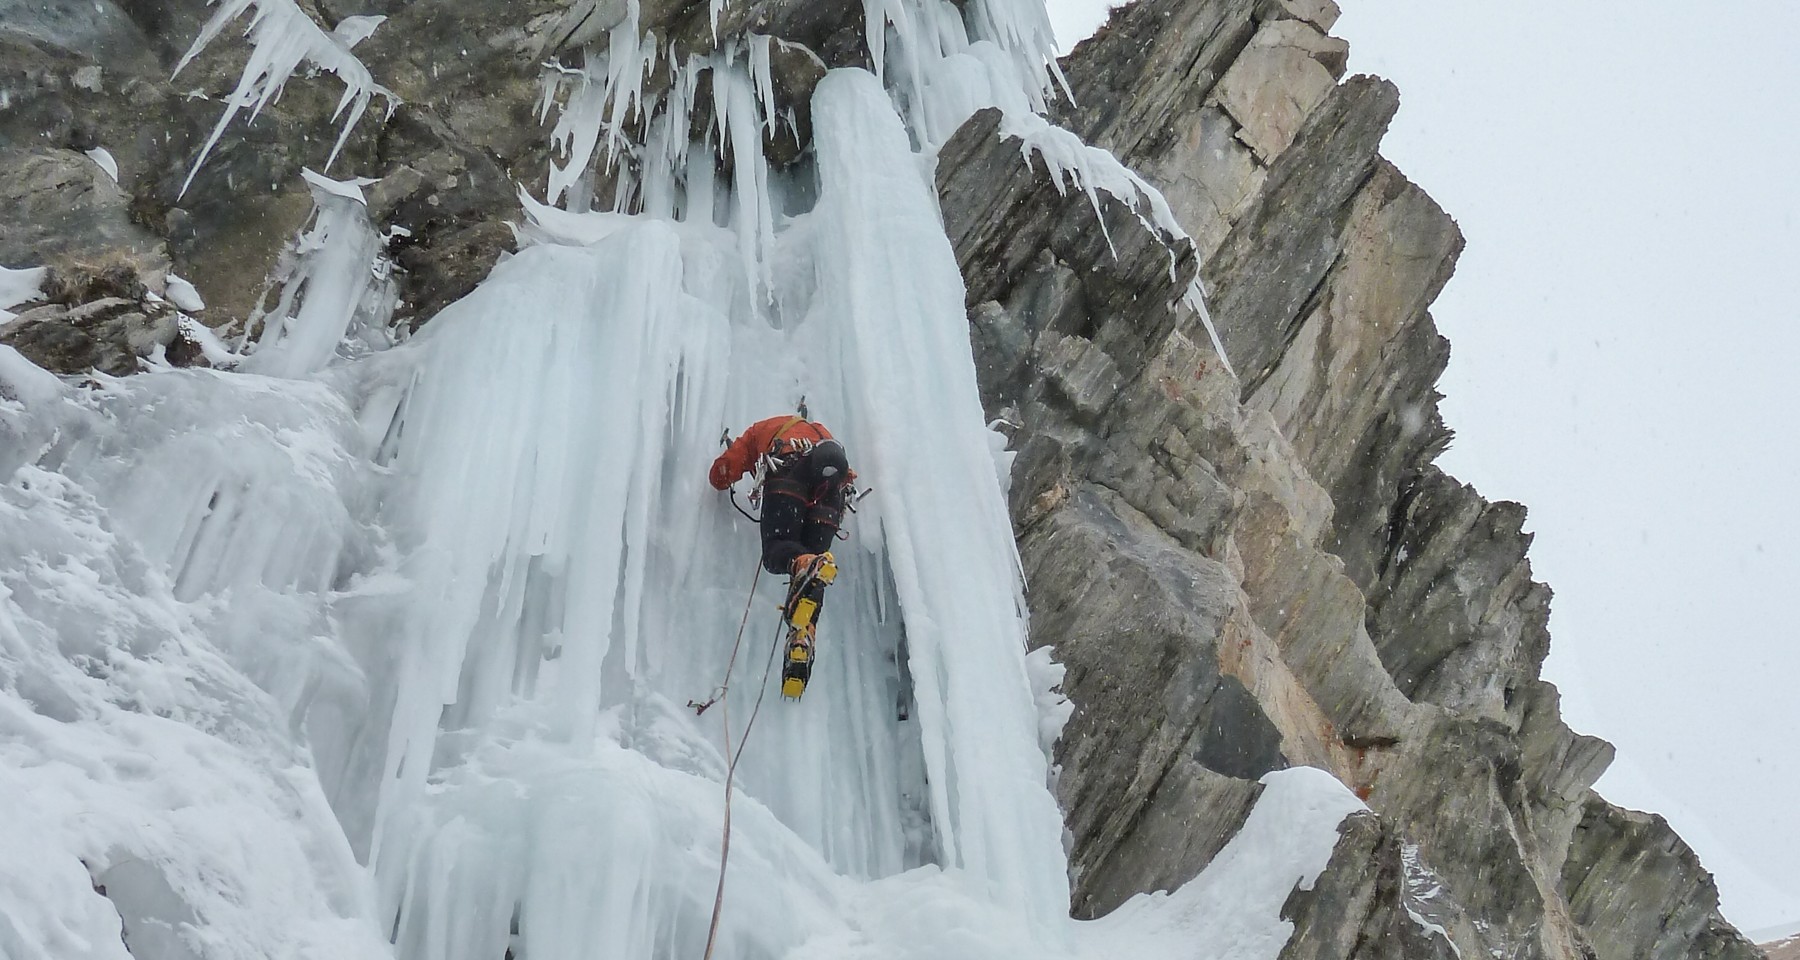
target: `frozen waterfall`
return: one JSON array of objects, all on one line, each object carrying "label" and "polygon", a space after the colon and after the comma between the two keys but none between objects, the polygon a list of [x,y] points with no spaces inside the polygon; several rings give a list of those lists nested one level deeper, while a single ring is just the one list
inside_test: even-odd
[{"label": "frozen waterfall", "polygon": [[[883,72],[831,71],[813,96],[813,155],[796,171],[772,172],[761,159],[760,130],[772,122],[765,38],[681,66],[659,109],[639,109],[648,53],[629,22],[546,92],[562,157],[543,204],[524,196],[519,252],[408,340],[384,331],[381,242],[353,186],[314,176],[318,212],[265,335],[235,371],[158,369],[90,385],[64,383],[0,347],[0,808],[0,856],[44,871],[0,874],[0,957],[397,957],[439,960],[700,957],[717,878],[725,757],[717,716],[686,709],[718,684],[746,603],[752,611],[730,703],[737,736],[764,679],[781,585],[756,571],[757,531],[704,483],[721,432],[806,402],[843,441],[871,494],[853,515],[821,626],[818,668],[802,702],[767,701],[741,764],[718,957],[977,958],[1144,955],[1273,958],[1287,934],[1276,912],[1294,882],[1318,875],[1352,799],[1328,777],[1279,773],[1219,872],[1086,925],[1067,920],[1067,869],[1026,649],[1022,587],[991,434],[982,423],[959,272],[929,186],[934,147],[977,107],[997,104],[1035,131],[1053,69],[1044,12],[1028,0],[972,0],[966,12],[927,0],[869,0],[870,46]],[[1123,170],[1089,147],[1049,156],[1045,159],[1087,188]],[[683,143],[700,71],[709,72],[716,142]],[[340,74],[367,79],[345,44],[320,42]],[[734,157],[730,177],[714,179],[717,150]]]}]

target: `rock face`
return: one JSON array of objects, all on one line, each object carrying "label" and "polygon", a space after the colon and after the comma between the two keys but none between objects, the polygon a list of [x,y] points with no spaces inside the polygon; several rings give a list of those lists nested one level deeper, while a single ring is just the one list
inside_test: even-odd
[{"label": "rock face", "polygon": [[[1662,820],[1613,808],[1592,792],[1612,748],[1561,723],[1555,688],[1541,680],[1550,590],[1532,579],[1522,506],[1490,503],[1431,464],[1451,437],[1438,415],[1435,385],[1449,354],[1428,313],[1463,244],[1456,223],[1377,151],[1399,94],[1379,78],[1349,76],[1333,0],[1137,0],[1063,64],[1075,98],[1054,119],[1115,155],[1163,191],[1187,239],[1152,230],[1127,203],[1066,190],[1004,137],[995,111],[977,113],[941,148],[935,169],[946,225],[965,277],[971,337],[988,413],[1013,425],[1011,504],[1038,646],[1052,646],[1076,709],[1058,749],[1077,916],[1103,915],[1137,893],[1179,886],[1208,864],[1246,818],[1267,772],[1297,763],[1328,769],[1370,804],[1347,822],[1328,870],[1289,900],[1289,958],[1753,958],[1756,950],[1719,918],[1712,880]],[[267,295],[271,272],[313,208],[299,171],[322,168],[336,136],[337,80],[295,82],[254,120],[238,119],[189,184],[190,171],[243,67],[242,46],[216,42],[175,73],[212,9],[202,0],[0,0],[0,265],[51,267],[44,300],[0,327],[0,339],[60,373],[131,373],[146,356],[191,363],[200,351],[170,304],[174,273],[198,286],[210,327],[248,324]],[[474,286],[511,245],[520,183],[537,190],[550,159],[540,115],[545,63],[575,71],[588,44],[631,15],[679,58],[711,50],[710,6],[695,0],[301,0],[302,9],[328,30],[357,15],[389,17],[355,49],[392,98],[377,97],[346,142],[333,175],[365,174],[370,219],[390,232],[401,318],[420,323]],[[764,152],[777,166],[805,161],[810,93],[826,67],[864,63],[862,6],[785,0],[732,0],[720,10],[722,36],[747,28],[770,36],[771,83],[785,124],[765,133]],[[1194,278],[1203,281],[1228,368],[1187,296]]]},{"label": "rock face", "polygon": [[[1330,870],[1287,905],[1297,928],[1284,957],[1747,957],[1755,950],[1719,918],[1713,881],[1662,820],[1619,810],[1592,793],[1612,748],[1561,723],[1555,688],[1541,680],[1550,590],[1531,578],[1522,506],[1490,503],[1430,464],[1451,438],[1438,415],[1435,385],[1449,354],[1427,311],[1463,247],[1456,223],[1377,152],[1399,96],[1385,80],[1344,76],[1346,45],[1328,35],[1336,7],[1325,2],[1140,0],[1064,61],[1075,98],[1058,119],[1156,183],[1190,236],[1170,253],[1118,204],[1063,198],[1046,172],[1022,167],[991,117],[976,116],[942,150],[937,177],[947,224],[967,280],[971,333],[989,414],[1014,423],[1012,509],[1029,586],[1034,645],[1052,645],[1076,711],[1059,746],[1059,790],[1073,840],[1074,912],[1103,914],[1136,892],[1171,888],[1196,874],[1243,820],[1262,773],[1291,763],[1326,767],[1366,799],[1374,814],[1348,820]],[[1235,379],[1226,372],[1179,292],[1193,274],[1202,279]]]},{"label": "rock face", "polygon": [[[170,268],[195,284],[209,307],[199,318],[214,327],[245,323],[264,302],[270,269],[313,210],[301,169],[323,170],[338,133],[338,81],[325,76],[291,83],[252,120],[241,113],[184,190],[197,155],[242,73],[245,47],[222,38],[174,73],[214,9],[203,0],[0,1],[0,146],[1,264],[12,266],[130,260],[155,294]],[[471,289],[514,242],[506,221],[519,219],[519,185],[542,191],[549,141],[540,111],[546,57],[579,63],[581,36],[597,37],[625,14],[625,3],[568,3],[563,0],[423,0],[419,2],[301,0],[301,7],[328,30],[350,15],[387,17],[354,51],[393,96],[373,100],[329,172],[332,176],[379,175],[366,190],[373,221],[399,230],[390,246],[401,302],[396,316],[418,323]],[[810,93],[826,65],[857,62],[862,25],[860,7],[764,1],[727,6],[730,16],[780,32],[769,59],[779,103],[804,129]],[[709,53],[713,41],[705,3],[671,2],[641,4],[639,27],[676,42],[681,54]],[[770,156],[792,161],[804,130],[779,139]],[[86,153],[103,147],[117,165],[116,179]]]}]

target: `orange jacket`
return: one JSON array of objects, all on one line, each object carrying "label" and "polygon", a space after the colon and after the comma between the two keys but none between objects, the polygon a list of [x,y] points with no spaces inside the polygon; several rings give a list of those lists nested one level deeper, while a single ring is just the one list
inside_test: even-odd
[{"label": "orange jacket", "polygon": [[712,464],[708,480],[716,490],[723,491],[739,478],[752,470],[761,455],[769,453],[781,454],[788,451],[788,441],[800,439],[816,442],[833,438],[832,434],[821,424],[804,419],[796,415],[780,415],[758,421],[745,430]]}]

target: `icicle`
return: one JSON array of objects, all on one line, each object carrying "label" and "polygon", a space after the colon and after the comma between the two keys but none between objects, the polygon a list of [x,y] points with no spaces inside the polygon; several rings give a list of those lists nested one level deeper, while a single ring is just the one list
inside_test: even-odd
[{"label": "icicle", "polygon": [[775,245],[767,166],[762,150],[762,123],[751,81],[743,69],[715,65],[713,72],[714,110],[721,123],[721,135],[731,149],[733,177],[733,219],[746,278],[766,299],[772,295],[772,276],[769,265],[769,255]]},{"label": "icicle", "polygon": [[971,0],[968,6],[968,17],[971,22],[971,40],[990,40],[1009,53],[1020,67],[1020,77],[1033,79],[1027,91],[1033,98],[1034,108],[1041,113],[1047,106],[1043,96],[1046,84],[1045,71],[1049,73],[1072,101],[1072,93],[1056,59],[1054,35],[1045,5],[1031,0]]},{"label": "icicle", "polygon": [[763,114],[765,135],[774,136],[776,120],[776,108],[771,69],[771,37],[764,35],[751,35],[749,39],[750,49],[750,71],[755,83],[757,101]]},{"label": "icicle", "polygon": [[710,226],[716,223],[715,207],[716,169],[713,157],[708,149],[690,150],[686,159],[686,173],[684,184],[685,222]]},{"label": "icicle", "polygon": [[384,242],[369,223],[360,187],[374,180],[336,181],[306,169],[302,174],[312,192],[315,210],[311,228],[298,239],[276,308],[266,318],[255,351],[246,361],[243,369],[279,377],[300,377],[324,369],[348,334],[363,329],[382,335],[393,301],[383,252]]},{"label": "icicle", "polygon": [[1212,319],[1206,303],[1206,293],[1202,279],[1196,274],[1183,298],[1183,303],[1193,309],[1202,323],[1225,370],[1235,378],[1236,374]]},{"label": "icicle", "polygon": [[[818,286],[813,310],[827,343],[818,363],[833,372],[825,382],[844,385],[848,436],[863,439],[870,475],[885,478],[864,514],[876,514],[904,618],[930,799],[930,821],[941,862],[966,872],[976,889],[1034,919],[1053,942],[1069,896],[1059,843],[1060,817],[1044,785],[1047,773],[1024,655],[1024,624],[1018,609],[1017,559],[985,429],[967,335],[961,276],[937,215],[935,196],[918,177],[906,134],[882,90],[867,74],[840,70],[824,78],[813,101],[820,169],[819,232],[812,250]],[[953,568],[940,561],[952,549],[963,559]]]},{"label": "icicle", "polygon": [[184,181],[180,193],[184,194],[232,118],[245,107],[252,107],[252,120],[275,98],[300,64],[308,63],[339,76],[346,86],[333,114],[334,120],[349,110],[324,168],[329,170],[373,96],[379,94],[387,101],[390,116],[398,101],[390,91],[375,82],[367,69],[350,50],[374,32],[385,16],[353,16],[344,18],[333,32],[328,34],[307,16],[293,0],[224,0],[175,68],[176,76],[236,17],[255,7],[247,31],[254,46],[235,90],[227,98],[226,107]]},{"label": "icicle", "polygon": [[586,174],[598,145],[604,120],[609,86],[591,47],[583,53],[583,71],[572,81],[574,88],[560,112],[557,123],[551,134],[552,151],[564,157],[560,165],[553,157],[550,166],[546,199],[553,204],[562,201],[570,189]]},{"label": "icicle", "polygon": [[[562,155],[562,162],[551,161],[547,198],[551,203],[572,202],[568,192],[586,177],[599,152],[603,131],[607,169],[613,169],[623,154],[632,149],[627,126],[636,115],[640,142],[648,133],[656,104],[643,101],[643,80],[654,71],[658,56],[658,42],[654,34],[638,34],[638,4],[632,0],[625,22],[609,31],[605,55],[597,54],[592,47],[583,50],[583,68],[578,72],[558,68],[555,75],[547,75],[539,113],[546,116],[557,94],[566,83],[574,85],[551,133],[553,152]],[[625,209],[632,191],[622,188],[614,195],[614,209]],[[680,69],[671,62],[671,69],[679,75]]]}]

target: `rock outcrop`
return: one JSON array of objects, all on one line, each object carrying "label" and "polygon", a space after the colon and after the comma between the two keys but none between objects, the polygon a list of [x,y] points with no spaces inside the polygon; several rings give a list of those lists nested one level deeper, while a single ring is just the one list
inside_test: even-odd
[{"label": "rock outcrop", "polygon": [[[366,188],[371,218],[390,230],[402,320],[420,322],[473,288],[514,241],[506,221],[519,219],[519,186],[541,186],[550,156],[542,109],[546,57],[579,65],[581,36],[599,36],[625,13],[626,4],[483,0],[350,3],[302,0],[301,7],[329,30],[351,15],[387,18],[355,50],[390,95],[375,98],[362,119],[338,116],[340,84],[330,76],[290,84],[252,119],[240,113],[197,173],[194,162],[239,79],[247,52],[241,44],[216,40],[183,66],[183,58],[213,11],[204,0],[72,3],[0,0],[0,167],[0,202],[10,213],[0,225],[0,264],[131,260],[154,293],[170,269],[194,283],[209,307],[201,319],[213,327],[247,323],[265,303],[270,271],[314,208],[301,169],[324,170],[342,124],[358,119],[329,173],[338,176],[376,174],[380,179]],[[822,16],[818,5],[768,1],[727,6],[728,14],[779,32],[769,58],[778,101],[801,130],[771,137],[771,155],[790,162],[799,153],[811,90],[827,66],[858,62],[862,13]],[[673,40],[682,55],[710,53],[713,40],[705,3],[641,4],[639,28]],[[87,154],[105,149],[117,172]]]},{"label": "rock outcrop", "polygon": [[[1105,913],[1135,892],[1170,888],[1195,875],[1243,819],[1262,773],[1289,763],[1323,766],[1359,792],[1375,814],[1349,821],[1330,870],[1288,904],[1297,928],[1284,957],[1746,957],[1754,950],[1719,918],[1712,880],[1663,822],[1610,807],[1590,787],[1611,760],[1611,747],[1561,723],[1555,688],[1538,677],[1548,646],[1549,589],[1531,578],[1522,506],[1489,503],[1430,463],[1451,439],[1437,412],[1435,385],[1449,354],[1427,311],[1463,247],[1456,223],[1377,152],[1399,95],[1376,77],[1345,77],[1346,45],[1327,34],[1336,8],[1328,2],[1141,0],[1064,60],[1075,98],[1059,119],[1159,185],[1190,237],[1169,253],[1121,208],[1062,198],[1046,171],[1022,169],[990,117],[975,117],[943,150],[937,172],[947,223],[967,280],[971,332],[990,415],[1013,423],[1013,510],[1034,619],[1033,638],[1067,665],[1064,689],[1076,706],[1059,749],[1078,916]],[[1238,378],[1227,374],[1180,292],[1193,274],[1204,280],[1218,333]]]},{"label": "rock outcrop", "polygon": [[[1399,93],[1380,78],[1349,76],[1333,0],[1138,0],[1064,62],[1074,97],[1054,118],[1158,185],[1188,237],[1170,238],[1124,202],[1094,204],[1021,155],[992,110],[977,114],[941,148],[935,169],[945,221],[966,280],[971,337],[989,415],[1009,422],[1015,458],[1010,494],[1037,646],[1052,646],[1076,710],[1058,747],[1058,792],[1071,836],[1075,915],[1103,915],[1136,893],[1179,886],[1207,865],[1245,820],[1267,772],[1298,763],[1330,770],[1372,808],[1346,822],[1328,870],[1288,901],[1288,958],[1753,958],[1756,950],[1719,918],[1712,880],[1663,820],[1613,808],[1592,791],[1612,748],[1561,723],[1555,688],[1541,680],[1551,591],[1532,578],[1522,506],[1490,503],[1431,464],[1449,441],[1434,389],[1449,353],[1428,312],[1463,246],[1457,224],[1378,152]],[[252,120],[239,117],[197,174],[189,175],[245,63],[243,47],[217,42],[181,64],[211,12],[204,0],[0,0],[0,265],[51,267],[44,299],[0,327],[0,339],[57,372],[129,374],[146,357],[196,363],[199,343],[170,304],[172,273],[198,286],[208,326],[247,326],[265,301],[275,265],[313,210],[300,170],[322,168],[339,132],[337,80],[296,83]],[[585,46],[631,15],[679,58],[711,51],[710,7],[694,0],[368,0],[302,0],[302,9],[328,30],[357,15],[389,18],[356,48],[386,91],[352,129],[332,172],[365,174],[368,215],[388,233],[402,320],[420,323],[472,288],[511,245],[520,184],[539,185],[550,160],[540,114],[544,68],[579,71]],[[725,4],[719,36],[748,28],[771,37],[771,76],[783,123],[766,132],[762,149],[775,165],[805,163],[810,92],[826,67],[865,63],[860,5],[747,0]],[[1214,351],[1188,290],[1202,280],[1229,366]]]}]

